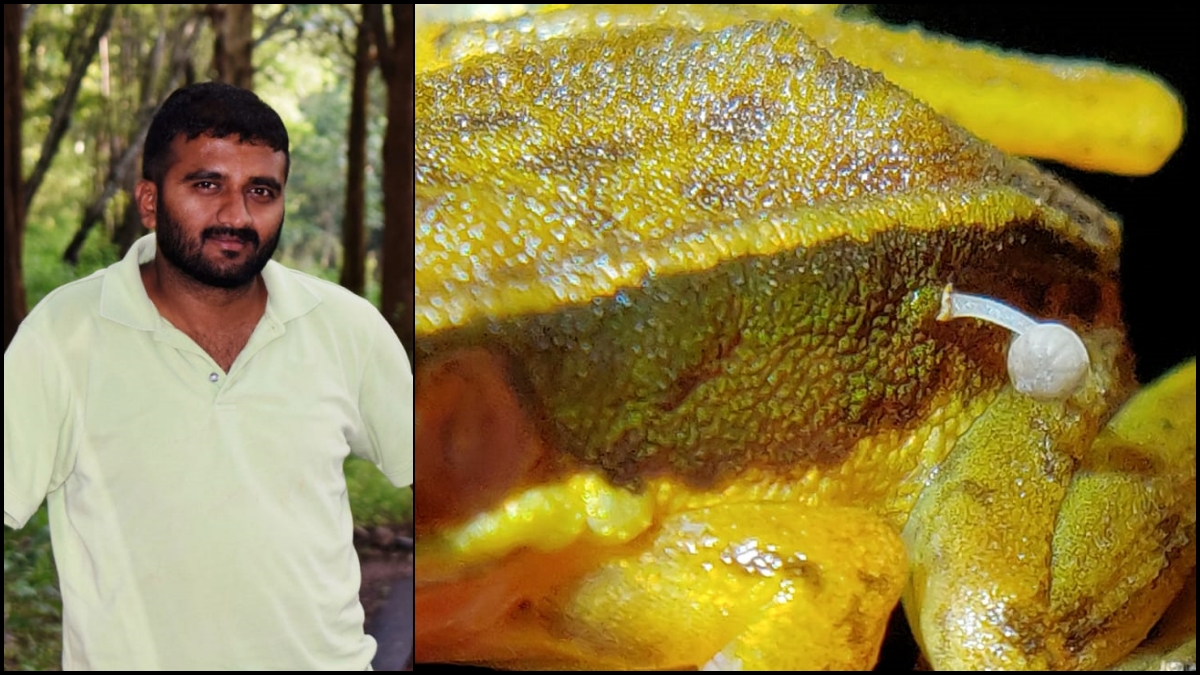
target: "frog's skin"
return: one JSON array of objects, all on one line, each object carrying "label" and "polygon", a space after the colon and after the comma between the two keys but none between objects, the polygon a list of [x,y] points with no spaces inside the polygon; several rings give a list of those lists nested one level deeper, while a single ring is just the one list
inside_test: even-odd
[{"label": "frog's skin", "polygon": [[[417,337],[417,659],[521,668],[865,668],[873,665],[890,612],[900,597],[926,657],[935,668],[1097,668],[1116,662],[1141,642],[1195,565],[1195,371],[1191,363],[1139,391],[1121,319],[1118,279],[1119,224],[1100,207],[1030,164],[982,142],[880,76],[832,56],[803,32],[804,20],[754,21],[722,11],[632,9],[600,30],[586,8],[467,28],[489,36],[481,51],[454,55],[454,31],[419,34],[416,98]],[[1080,387],[1048,401],[1019,395],[1006,375],[1007,330],[975,319],[938,320],[946,284],[1072,327],[1086,345],[1091,364]]]}]

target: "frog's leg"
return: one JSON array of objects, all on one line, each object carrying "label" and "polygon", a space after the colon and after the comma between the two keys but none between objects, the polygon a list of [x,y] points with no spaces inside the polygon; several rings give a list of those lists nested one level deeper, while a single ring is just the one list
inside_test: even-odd
[{"label": "frog's leg", "polygon": [[922,495],[903,533],[914,566],[910,585],[905,591],[905,610],[930,662],[938,669],[1011,668],[1103,668],[1129,651],[1145,636],[1195,564],[1195,367],[1193,362],[1140,392],[1112,419],[1077,463],[1068,449],[1087,439],[1088,424],[1074,416],[1067,403],[1039,403],[1011,391],[1004,392],[958,443],[931,486]]},{"label": "frog's leg", "polygon": [[847,508],[818,508],[786,503],[739,503],[697,509],[669,516],[644,550],[608,561],[565,594],[560,610],[571,639],[626,654],[629,663],[665,667],[703,666],[709,669],[755,669],[868,668],[875,662],[886,625],[907,575],[903,546],[894,530],[866,510]]}]

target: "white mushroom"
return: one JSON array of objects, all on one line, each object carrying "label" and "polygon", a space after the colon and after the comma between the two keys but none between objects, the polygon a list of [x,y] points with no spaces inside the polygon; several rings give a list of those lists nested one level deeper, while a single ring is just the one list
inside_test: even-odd
[{"label": "white mushroom", "polygon": [[1076,332],[1061,323],[1053,322],[1039,322],[1011,307],[988,297],[957,292],[948,284],[943,292],[942,307],[937,319],[944,321],[964,317],[972,317],[1000,325],[1015,333],[1016,337],[1010,345],[1007,357],[1009,377],[1016,390],[1035,399],[1044,400],[1064,398],[1072,394],[1082,382],[1090,363],[1086,347]]}]

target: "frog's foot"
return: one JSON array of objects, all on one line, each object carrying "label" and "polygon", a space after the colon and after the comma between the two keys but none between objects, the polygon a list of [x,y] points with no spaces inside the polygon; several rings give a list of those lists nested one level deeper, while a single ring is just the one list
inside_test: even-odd
[{"label": "frog's foot", "polygon": [[1074,416],[1069,403],[1040,403],[1011,391],[1003,393],[960,441],[914,509],[903,533],[913,567],[910,586],[905,591],[905,610],[931,664],[938,669],[1015,668],[1091,669],[1105,667],[1131,651],[1145,637],[1195,566],[1195,366],[1192,362],[1132,397],[1080,456],[1069,449],[1086,443],[1089,423]]},{"label": "frog's foot", "polygon": [[562,608],[562,621],[572,640],[626,653],[629,664],[738,670],[835,668],[864,669],[874,664],[890,613],[898,599],[906,574],[903,548],[894,530],[871,514],[860,509],[815,507],[781,503],[740,503],[701,508],[668,517],[647,549],[609,561],[573,588]]}]

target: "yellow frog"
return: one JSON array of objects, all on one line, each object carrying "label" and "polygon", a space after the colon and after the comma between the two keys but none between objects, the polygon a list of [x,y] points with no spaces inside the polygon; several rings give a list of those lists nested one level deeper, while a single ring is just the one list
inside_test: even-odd
[{"label": "yellow frog", "polygon": [[[1120,313],[1117,268],[1121,229],[1112,215],[1038,168],[977,139],[942,114],[1013,151],[993,106],[956,106],[951,95],[937,112],[852,58],[900,82],[908,68],[922,69],[941,91],[994,81],[1013,64],[981,51],[968,77],[923,63],[928,38],[844,20],[828,10],[781,7],[584,6],[552,9],[495,22],[429,25],[418,32],[416,101],[417,336],[417,659],[516,668],[870,668],[891,612],[901,597],[915,635],[934,668],[1095,668],[1110,665],[1141,642],[1195,565],[1195,373],[1191,363],[1138,391]],[[1045,64],[1016,74],[1074,82],[1052,106],[1080,105],[1113,86],[1127,97],[1079,143],[1073,129],[1043,128],[1042,154],[1089,167],[1148,173],[1178,144],[1182,117],[1171,93],[1146,75]]]}]

